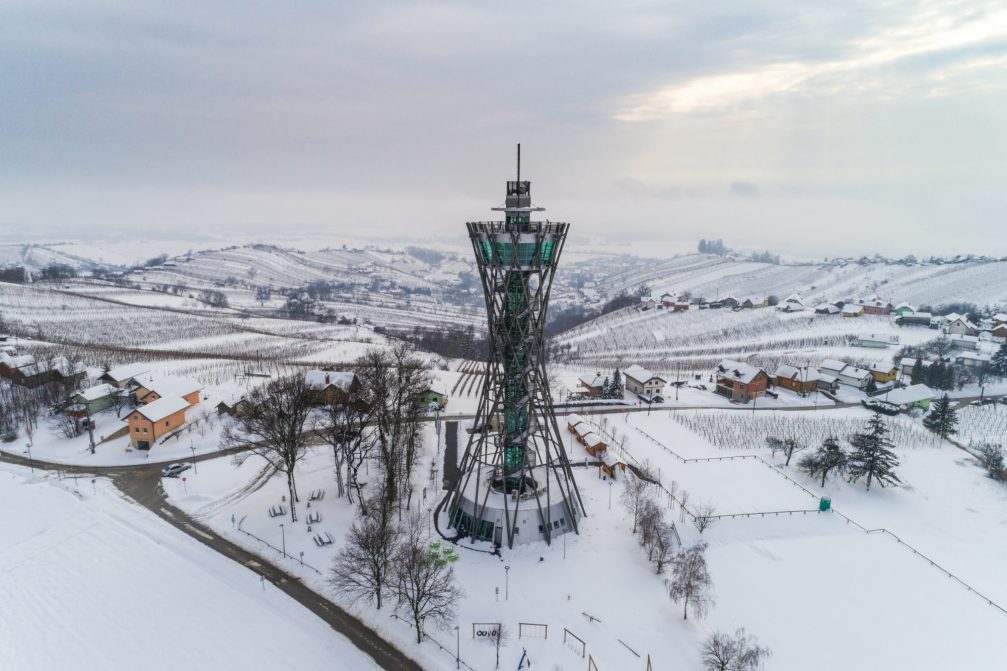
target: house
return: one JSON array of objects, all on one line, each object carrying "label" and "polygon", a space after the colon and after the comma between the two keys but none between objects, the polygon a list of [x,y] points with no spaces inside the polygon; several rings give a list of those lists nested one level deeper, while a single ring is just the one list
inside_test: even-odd
[{"label": "house", "polygon": [[739,307],[746,309],[751,309],[765,307],[768,305],[768,299],[764,297],[748,297],[739,303]]},{"label": "house", "polygon": [[576,427],[581,423],[585,422],[584,418],[577,414],[570,414],[567,419],[567,426],[568,430],[572,433],[576,433]]},{"label": "house", "polygon": [[126,420],[132,445],[135,449],[149,450],[157,439],[176,431],[185,425],[186,418],[185,414],[190,405],[187,400],[177,396],[168,396],[134,409]]},{"label": "house", "polygon": [[869,335],[855,336],[852,341],[852,345],[861,347],[874,348],[886,348],[892,345],[898,345],[899,341],[898,336],[892,336],[872,334]]},{"label": "house", "polygon": [[977,350],[978,348],[979,338],[976,336],[966,335],[950,334],[947,337],[953,347],[963,349]]},{"label": "house", "polygon": [[168,396],[180,396],[189,402],[190,406],[195,405],[200,402],[200,393],[204,387],[200,383],[184,378],[155,376],[148,373],[134,378],[129,386],[137,403],[144,405]]},{"label": "house", "polygon": [[951,334],[972,336],[976,336],[979,331],[978,327],[970,321],[967,317],[960,316],[952,320],[946,322],[943,329],[946,334]]},{"label": "house", "polygon": [[815,314],[824,315],[833,315],[841,313],[841,309],[835,305],[830,303],[821,303],[815,307]]},{"label": "house", "polygon": [[0,333],[0,343],[4,343],[8,342],[11,338],[13,336],[7,335],[9,334]]},{"label": "house", "polygon": [[901,317],[907,314],[916,312],[916,308],[910,304],[905,302],[901,302],[895,307],[893,311],[897,316]]},{"label": "house", "polygon": [[[911,375],[917,361],[917,358],[901,358],[899,364],[900,371],[903,376]],[[922,360],[921,367],[926,368],[930,366],[930,362],[926,360]]]},{"label": "house", "polygon": [[113,406],[119,390],[107,383],[103,383],[75,393],[69,399],[74,406],[80,406],[79,412],[85,415],[99,412]]},{"label": "house", "polygon": [[642,296],[640,299],[640,310],[647,310],[655,308],[657,305],[657,301],[651,296]]},{"label": "house", "polygon": [[625,382],[625,388],[645,400],[660,400],[666,381],[642,366],[635,364],[622,371]]},{"label": "house", "polygon": [[360,389],[360,382],[353,372],[333,371],[314,369],[306,372],[304,377],[305,385],[309,391],[312,403],[319,405],[344,405],[351,402]]},{"label": "house", "polygon": [[1007,313],[997,313],[992,316],[992,321],[993,319],[994,324],[998,326],[1007,324]]},{"label": "house", "polygon": [[133,382],[135,378],[144,374],[149,373],[149,366],[146,364],[131,364],[110,369],[101,375],[97,381],[108,383],[120,389],[125,389]]},{"label": "house", "polygon": [[417,406],[423,409],[431,409],[435,408],[442,411],[446,406],[448,402],[448,396],[445,394],[431,388],[426,388],[417,398]]},{"label": "house", "polygon": [[841,317],[859,317],[864,315],[864,306],[853,304],[845,304],[841,311]]},{"label": "house", "polygon": [[897,366],[891,364],[877,363],[870,366],[869,370],[876,383],[881,384],[895,381],[899,370]]},{"label": "house", "polygon": [[796,367],[781,363],[771,377],[771,381],[779,387],[791,390],[803,395],[818,390],[822,375],[817,369],[810,367]]},{"label": "house", "polygon": [[690,307],[690,302],[683,300],[675,300],[670,306],[666,304],[666,307],[668,307],[674,312],[681,312],[688,311]]},{"label": "house", "polygon": [[736,402],[747,402],[764,394],[768,386],[769,376],[763,369],[744,363],[731,360],[722,360],[715,370],[717,377],[715,392]]},{"label": "house", "polygon": [[677,293],[664,293],[661,297],[660,301],[664,308],[671,308],[678,301],[678,297]]},{"label": "house", "polygon": [[873,299],[859,301],[859,305],[863,308],[863,314],[876,315],[886,315],[890,314],[892,308],[891,304],[875,296]]},{"label": "house", "polygon": [[933,315],[928,312],[919,312],[912,311],[901,313],[895,320],[897,325],[904,326],[921,326],[930,327],[933,322]]},{"label": "house", "polygon": [[14,356],[3,353],[0,357],[0,376],[10,379],[14,384],[30,388],[36,388],[57,381],[63,381],[75,386],[83,380],[86,374],[85,367],[80,363],[73,365],[64,357],[55,357],[51,359],[39,360],[30,355]]},{"label": "house", "polygon": [[857,388],[862,390],[867,388],[873,379],[872,374],[868,371],[845,363],[841,361],[830,359],[825,359],[819,367],[820,371],[835,378],[838,383]]},{"label": "house", "polygon": [[788,313],[793,312],[803,311],[807,308],[798,294],[792,294],[776,306],[777,310]]},{"label": "house", "polygon": [[1007,323],[1001,323],[991,330],[990,332],[993,337],[1003,338],[1007,338]]},{"label": "house", "polygon": [[216,410],[219,415],[225,414],[232,416],[238,416],[243,412],[247,410],[249,406],[247,399],[236,395],[220,401],[216,406]]},{"label": "house", "polygon": [[740,304],[738,300],[732,295],[727,295],[725,298],[716,300],[720,307],[730,308],[732,309],[738,307]]},{"label": "house", "polygon": [[583,437],[582,442],[587,452],[591,455],[596,457],[598,456],[607,449],[607,444],[603,438],[598,434],[594,432],[590,432]]},{"label": "house", "polygon": [[907,387],[895,389],[885,394],[883,398],[888,402],[907,409],[914,408],[928,409],[932,400],[936,397],[936,392],[925,385],[921,384],[915,384]]},{"label": "house", "polygon": [[954,355],[954,362],[959,365],[976,368],[981,368],[990,364],[992,357],[989,355],[971,351],[965,351]]},{"label": "house", "polygon": [[589,397],[596,397],[601,395],[604,390],[604,384],[607,378],[603,377],[600,372],[590,375],[583,375],[578,378],[578,384],[581,389],[580,392]]}]

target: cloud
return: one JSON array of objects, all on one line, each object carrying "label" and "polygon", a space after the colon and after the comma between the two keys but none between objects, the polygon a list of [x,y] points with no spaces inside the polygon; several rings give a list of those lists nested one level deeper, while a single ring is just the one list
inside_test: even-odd
[{"label": "cloud", "polygon": [[[908,16],[869,35],[853,40],[843,57],[822,60],[796,60],[766,63],[758,67],[740,68],[727,72],[699,76],[659,87],[649,92],[631,96],[620,105],[612,118],[625,122],[651,121],[682,114],[723,111],[789,94],[834,95],[845,92],[861,93],[868,89],[883,90],[899,85],[903,75],[896,66],[902,61],[948,58],[960,58],[963,62],[949,68],[983,68],[989,76],[975,85],[986,88],[1007,86],[1002,73],[996,73],[1000,58],[975,58],[976,48],[1003,49],[1007,34],[1007,10],[996,4],[963,3],[944,7],[936,4],[924,5]],[[935,79],[925,93],[936,95],[948,90]]]}]

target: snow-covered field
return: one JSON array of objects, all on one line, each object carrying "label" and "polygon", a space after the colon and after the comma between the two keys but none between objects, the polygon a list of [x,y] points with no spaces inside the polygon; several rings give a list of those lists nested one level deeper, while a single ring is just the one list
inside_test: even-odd
[{"label": "snow-covered field", "polygon": [[219,555],[124,499],[108,481],[80,482],[80,494],[73,493],[74,483],[3,464],[0,468],[0,619],[0,669],[72,669],[102,671],[138,668],[169,671],[180,669],[374,669],[378,666],[327,625],[270,584],[262,585],[256,574]]},{"label": "snow-covered field", "polygon": [[[954,446],[897,448],[903,487],[865,491],[863,485],[830,480],[823,489],[791,467],[775,464],[761,442],[750,449],[718,449],[664,412],[609,416],[608,430],[624,438],[624,458],[631,462],[649,462],[665,486],[689,492],[689,507],[710,500],[720,514],[749,515],[719,519],[701,535],[665,494],[659,497],[686,544],[705,539],[717,602],[706,618],[684,621],[630,530],[631,520],[618,501],[624,484],[600,479],[596,468],[574,468],[588,513],[579,535],[504,552],[504,558],[463,550],[455,568],[466,595],[459,608],[462,660],[478,670],[493,668],[493,648],[472,638],[472,622],[502,622],[514,635],[501,654],[502,668],[511,668],[526,648],[537,666],[550,669],[580,669],[586,662],[563,643],[563,628],[581,638],[599,669],[643,669],[650,654],[656,668],[697,668],[699,642],[712,631],[745,626],[775,651],[770,668],[787,670],[869,668],[996,668],[1001,653],[990,644],[1007,625],[1007,615],[941,571],[941,566],[995,602],[1007,603],[1007,582],[998,566],[1007,544],[1001,531],[1007,522],[1007,489],[988,479],[974,459]],[[301,522],[269,517],[266,511],[286,494],[281,477],[247,489],[258,468],[252,460],[238,470],[225,458],[202,463],[187,483],[167,482],[170,498],[227,537],[304,576],[306,582],[335,600],[323,579],[353,517],[346,500],[336,500],[331,455],[320,449],[297,475],[301,492],[325,488],[326,498],[310,507],[323,518],[309,534],[304,518],[309,508],[300,503]],[[430,632],[448,651],[428,642],[417,646],[407,625],[360,603],[352,608],[429,669],[454,669],[454,629]],[[429,426],[425,460],[416,471],[417,509],[428,512],[436,498],[430,482],[440,483],[437,440]],[[637,426],[687,459],[742,455],[748,459],[683,463],[637,431]],[[517,638],[518,621],[549,624],[549,640]],[[867,419],[866,411],[851,409],[781,413],[814,416],[839,413],[854,421]],[[939,564],[939,568],[885,532],[867,533],[837,514],[841,512],[868,529],[884,528]],[[335,545],[318,549],[309,537],[318,530],[336,537]],[[831,496],[835,513],[817,513],[819,493]],[[279,549],[284,541],[289,557],[232,527],[240,526]],[[575,442],[569,455],[575,464],[588,456]],[[730,422],[739,412],[710,410]],[[322,573],[298,566],[302,550],[305,562]],[[792,514],[760,516],[775,511],[799,511]]]}]

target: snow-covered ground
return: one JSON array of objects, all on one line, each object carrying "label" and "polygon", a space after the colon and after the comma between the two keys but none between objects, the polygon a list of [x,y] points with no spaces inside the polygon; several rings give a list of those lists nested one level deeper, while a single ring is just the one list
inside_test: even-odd
[{"label": "snow-covered ground", "polygon": [[[866,533],[836,513],[817,513],[819,494],[831,495],[834,509],[868,528],[885,528],[994,601],[1007,603],[1007,583],[998,564],[1006,548],[1001,531],[1006,522],[1007,489],[989,480],[975,460],[953,446],[897,448],[903,487],[884,489],[830,480],[823,489],[791,467],[774,464],[761,436],[754,437],[751,449],[718,449],[664,412],[608,417],[607,430],[623,440],[626,461],[649,461],[665,485],[690,492],[689,506],[710,500],[723,515],[797,510],[794,514],[721,518],[701,535],[663,494],[660,498],[686,544],[706,540],[717,602],[706,618],[684,621],[630,530],[632,521],[618,502],[624,483],[600,479],[596,468],[574,468],[588,514],[578,534],[505,552],[503,558],[463,549],[455,570],[466,595],[458,609],[462,659],[477,670],[493,668],[493,647],[472,638],[472,623],[503,622],[513,635],[501,654],[502,668],[512,668],[525,648],[537,666],[550,669],[581,669],[586,662],[563,643],[563,628],[582,639],[599,669],[643,669],[650,654],[656,668],[697,668],[700,640],[713,631],[745,626],[774,650],[772,669],[912,668],[916,669],[997,668],[1001,653],[991,644],[1007,624],[1006,615],[885,532]],[[253,459],[238,470],[225,458],[202,463],[186,483],[169,480],[165,486],[172,500],[229,538],[303,576],[307,584],[337,600],[324,578],[351,522],[353,512],[345,500],[336,500],[331,456],[320,448],[297,474],[301,493],[325,488],[326,498],[310,506],[323,519],[307,532],[305,501],[299,505],[300,522],[267,516],[269,506],[282,503],[287,489],[281,477],[246,489],[258,469]],[[430,669],[454,669],[454,629],[430,632],[448,651],[426,642],[418,647],[407,624],[359,603],[351,609]],[[424,460],[416,470],[417,510],[428,511],[436,499],[430,482],[439,482],[437,439],[429,426]],[[682,463],[636,430],[637,425],[687,459],[744,455],[761,459]],[[549,639],[517,638],[518,622],[549,624]],[[318,549],[310,538],[319,531],[333,535],[336,544]],[[279,549],[285,541],[289,557],[236,529],[237,524]],[[859,421],[869,416],[863,409],[829,410]],[[569,449],[574,464],[588,456],[575,442]],[[730,424],[739,412],[708,410]],[[799,411],[778,414],[822,417],[827,411]],[[302,550],[305,562],[321,572],[299,567]]]},{"label": "snow-covered ground", "polygon": [[71,669],[102,671],[137,668],[171,671],[179,669],[376,669],[375,663],[312,614],[267,582],[264,588],[256,574],[219,555],[124,499],[110,482],[100,478],[94,486],[81,480],[79,494],[73,493],[74,482],[0,464],[0,605],[0,669]]}]

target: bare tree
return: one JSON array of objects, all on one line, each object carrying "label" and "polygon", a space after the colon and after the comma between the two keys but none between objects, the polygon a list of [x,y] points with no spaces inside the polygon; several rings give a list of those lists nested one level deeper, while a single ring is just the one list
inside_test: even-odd
[{"label": "bare tree", "polygon": [[295,475],[296,466],[307,454],[306,434],[311,416],[310,393],[303,376],[294,376],[275,380],[263,387],[256,388],[249,394],[247,409],[236,417],[236,422],[225,428],[221,440],[224,446],[245,450],[235,456],[235,463],[240,465],[252,454],[262,457],[276,470],[286,476],[290,498],[291,520],[297,522],[296,509],[297,495]]},{"label": "bare tree", "polygon": [[744,628],[739,628],[733,636],[722,632],[715,632],[704,642],[701,648],[701,661],[705,671],[757,671],[762,668],[765,660],[771,657],[772,653],[768,647],[759,646],[757,639],[754,635],[746,634]]},{"label": "bare tree", "polygon": [[413,516],[409,521],[405,539],[395,557],[395,588],[399,607],[408,613],[412,620],[416,631],[418,644],[422,642],[423,626],[426,621],[440,627],[454,620],[457,603],[464,597],[464,593],[456,584],[452,561],[457,558],[452,549],[447,552],[422,542],[424,530],[420,516]]},{"label": "bare tree", "polygon": [[403,343],[390,350],[371,349],[358,362],[358,377],[366,391],[371,408],[370,420],[374,430],[375,445],[384,480],[384,491],[392,503],[408,500],[412,494],[410,474],[420,447],[422,434],[420,429],[418,399],[430,384],[429,365],[414,355],[407,344]]},{"label": "bare tree", "polygon": [[664,581],[670,597],[676,602],[683,601],[683,619],[687,619],[690,606],[695,616],[702,616],[713,602],[712,589],[712,581],[707,566],[705,555],[706,543],[701,542],[689,548],[681,551],[672,559],[672,577]]},{"label": "bare tree", "polygon": [[387,515],[383,521],[380,516],[366,515],[361,521],[353,525],[348,534],[346,546],[341,550],[334,561],[329,580],[329,584],[334,590],[351,598],[354,602],[362,598],[374,603],[379,610],[382,605],[382,590],[392,579],[394,558],[398,551],[401,540],[401,533]]},{"label": "bare tree", "polygon": [[57,412],[50,417],[49,423],[53,431],[61,434],[68,439],[77,438],[82,432],[79,421],[74,417],[62,412]]},{"label": "bare tree", "polygon": [[694,520],[695,525],[701,534],[716,521],[716,507],[712,502],[706,501],[696,506],[694,510],[695,511]]},{"label": "bare tree", "polygon": [[684,523],[686,518],[686,516],[690,514],[687,508],[687,506],[690,496],[688,490],[683,490],[680,495],[680,521]]},{"label": "bare tree", "polygon": [[648,550],[648,559],[653,559],[653,548],[655,539],[660,527],[663,523],[663,511],[653,498],[648,492],[643,501],[639,517],[640,544]]},{"label": "bare tree", "polygon": [[677,536],[673,523],[669,524],[662,521],[659,526],[655,536],[651,553],[651,559],[655,565],[656,573],[659,575],[663,573],[667,564],[672,560],[678,547]]},{"label": "bare tree", "polygon": [[[374,434],[368,426],[370,418],[370,405],[354,393],[346,402],[329,404],[324,409],[323,425],[316,431],[324,441],[332,447],[335,465],[337,486],[339,496],[346,496],[352,504],[354,490],[364,510],[367,503],[362,495],[358,476],[359,470],[370,452]],[[344,470],[346,474],[346,485],[344,485]]]},{"label": "bare tree", "polygon": [[793,456],[798,452],[804,450],[807,446],[800,443],[793,437],[783,438],[783,439],[773,436],[769,436],[765,439],[771,450],[772,455],[775,457],[776,452],[782,452],[786,458],[784,466],[788,466]]},{"label": "bare tree", "polygon": [[501,623],[497,624],[495,636],[491,637],[490,642],[493,646],[495,650],[496,660],[496,664],[495,668],[499,669],[500,659],[500,651],[502,647],[506,646],[510,639],[510,631]]},{"label": "bare tree", "polygon": [[640,519],[640,515],[644,507],[644,502],[648,499],[653,478],[649,469],[649,465],[645,462],[639,467],[638,472],[632,470],[630,475],[626,480],[626,484],[621,496],[621,500],[626,509],[633,517],[633,533],[636,533]]}]

